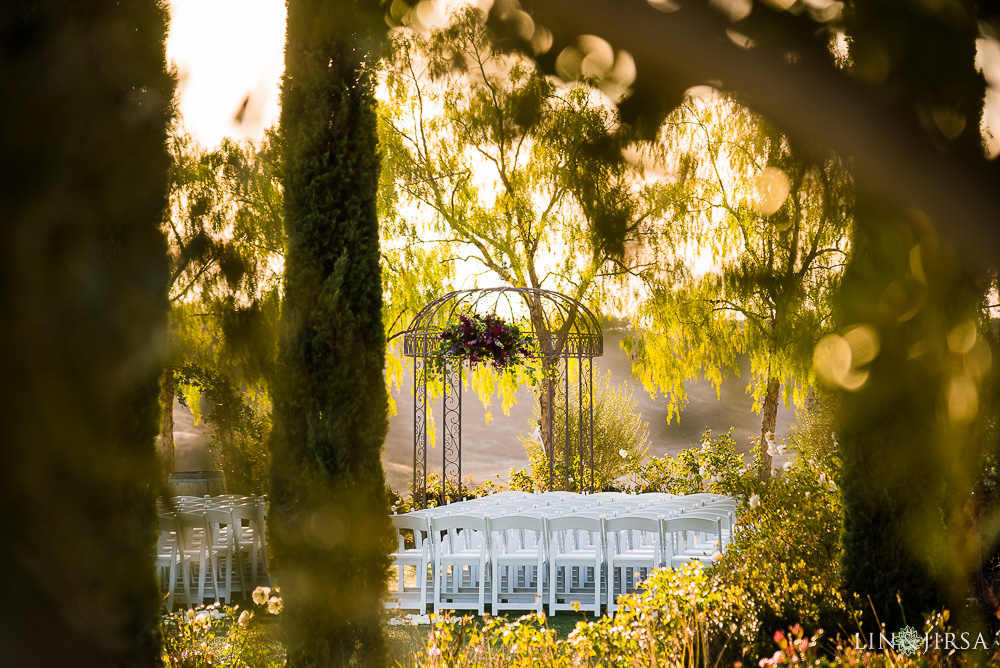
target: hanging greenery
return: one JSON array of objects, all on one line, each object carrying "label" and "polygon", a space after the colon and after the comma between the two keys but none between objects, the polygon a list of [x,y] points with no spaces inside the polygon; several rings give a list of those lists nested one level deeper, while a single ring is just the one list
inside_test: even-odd
[{"label": "hanging greenery", "polygon": [[458,322],[449,325],[440,335],[439,360],[443,361],[445,357],[469,362],[470,366],[481,363],[489,363],[498,372],[512,370],[526,362],[536,348],[536,341],[530,334],[524,333],[516,324],[508,323],[501,317],[491,313],[483,317],[471,312],[470,314],[460,314]]}]

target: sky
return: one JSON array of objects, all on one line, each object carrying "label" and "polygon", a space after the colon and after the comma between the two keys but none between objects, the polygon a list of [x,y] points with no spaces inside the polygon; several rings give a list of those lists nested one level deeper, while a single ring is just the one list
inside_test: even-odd
[{"label": "sky", "polygon": [[[181,115],[185,126],[203,146],[209,147],[218,144],[223,137],[260,139],[265,129],[277,120],[279,111],[279,84],[282,73],[285,20],[285,0],[170,0],[171,24],[167,42],[167,58],[176,65],[180,79],[178,89]],[[1000,44],[994,39],[980,39],[979,44],[978,65],[984,69],[991,87],[987,93],[984,129],[994,128],[986,137],[989,153],[995,157],[1000,151]],[[236,118],[245,100],[247,104],[241,122]],[[448,10],[439,8],[438,14]]]},{"label": "sky", "polygon": [[[216,146],[224,136],[259,140],[267,127],[277,120],[279,111],[279,82],[284,69],[285,5],[283,0],[170,0],[170,26],[167,42],[167,58],[176,66],[179,77],[179,108],[185,128],[205,147]],[[241,123],[236,118],[245,100],[247,104]]]}]

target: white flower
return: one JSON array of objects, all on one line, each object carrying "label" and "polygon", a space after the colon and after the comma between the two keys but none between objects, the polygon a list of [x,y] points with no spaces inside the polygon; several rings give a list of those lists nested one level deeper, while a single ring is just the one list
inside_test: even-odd
[{"label": "white flower", "polygon": [[792,462],[790,461],[786,461],[783,466],[783,471],[787,471],[791,470],[792,466]]},{"label": "white flower", "polygon": [[707,473],[707,469],[704,465],[699,468],[698,474],[703,477],[705,477]]},{"label": "white flower", "polygon": [[768,455],[772,457],[777,456],[778,452],[773,443],[773,441],[769,441],[766,451]]},{"label": "white flower", "polygon": [[754,508],[760,506],[760,498],[758,494],[754,494],[749,497],[749,503],[750,507]]},{"label": "white flower", "polygon": [[819,477],[819,483],[822,485],[826,485],[828,481],[827,477],[825,473],[821,473]]},{"label": "white flower", "polygon": [[262,605],[267,602],[271,591],[270,587],[264,586],[260,586],[255,589],[252,595],[253,602],[258,605]]},{"label": "white flower", "polygon": [[811,495],[810,492],[806,491],[804,495],[806,499],[809,499]]},{"label": "white flower", "polygon": [[624,449],[619,449],[619,454],[623,459],[627,459],[628,456],[628,452]]},{"label": "white flower", "polygon": [[238,619],[238,625],[241,627],[245,627],[249,621],[253,616],[252,612],[248,610],[244,610],[240,615]]},{"label": "white flower", "polygon": [[836,492],[837,491],[837,487],[835,483],[831,481],[827,487],[828,491],[832,492]]},{"label": "white flower", "polygon": [[784,444],[780,444],[776,446],[777,453],[781,455],[785,455],[787,451],[787,446]]},{"label": "white flower", "polygon": [[271,614],[277,615],[281,613],[283,609],[283,605],[282,601],[279,597],[273,596],[268,601],[268,612]]}]

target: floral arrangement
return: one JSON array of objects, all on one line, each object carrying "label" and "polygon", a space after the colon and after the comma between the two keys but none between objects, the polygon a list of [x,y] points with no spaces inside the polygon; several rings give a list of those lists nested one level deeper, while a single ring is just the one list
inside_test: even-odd
[{"label": "floral arrangement", "polygon": [[531,336],[521,332],[517,325],[508,323],[494,313],[481,316],[473,313],[459,315],[459,320],[443,331],[440,336],[440,356],[467,361],[472,365],[485,362],[491,364],[495,370],[502,372],[524,363],[525,359],[531,355],[535,342]]}]

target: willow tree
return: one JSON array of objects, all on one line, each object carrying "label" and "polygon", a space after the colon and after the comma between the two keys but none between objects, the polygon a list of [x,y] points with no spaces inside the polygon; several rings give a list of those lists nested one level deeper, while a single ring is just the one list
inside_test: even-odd
[{"label": "willow tree", "polygon": [[76,2],[16,0],[0,10],[0,83],[11,102],[0,109],[5,160],[0,181],[0,212],[6,239],[0,250],[0,361],[3,370],[0,409],[5,427],[3,451],[7,479],[0,489],[5,524],[0,566],[5,574],[5,593],[16,610],[4,615],[3,664],[42,666],[160,666],[158,634],[160,599],[154,571],[157,479],[155,443],[159,413],[157,398],[167,306],[167,253],[159,225],[166,203],[168,159],[166,147],[174,87],[165,58],[166,9],[157,0]]},{"label": "willow tree", "polygon": [[730,98],[715,94],[689,98],[667,118],[655,158],[672,179],[665,208],[675,225],[670,231],[675,266],[649,281],[650,294],[637,311],[638,332],[625,341],[636,372],[648,388],[665,390],[671,394],[671,416],[685,397],[684,381],[703,375],[718,385],[727,369],[737,369],[740,354],[749,354],[754,407],[762,413],[758,460],[759,477],[770,476],[771,450],[768,445],[774,431],[779,400],[800,400],[816,379],[812,363],[814,346],[831,327],[831,297],[839,279],[847,251],[853,200],[851,180],[839,159],[815,146],[794,144],[760,117]]},{"label": "willow tree", "polygon": [[270,537],[276,575],[285,602],[284,627],[290,666],[364,665],[381,666],[386,660],[382,627],[382,599],[388,574],[391,537],[388,504],[380,455],[387,428],[387,395],[382,375],[385,353],[376,204],[379,170],[373,86],[374,64],[371,17],[362,3],[322,0],[293,0],[288,3],[286,66],[282,87],[283,186],[287,243],[278,366],[272,389],[273,401]]},{"label": "willow tree", "polygon": [[[175,395],[192,408],[196,421],[200,418],[200,395],[205,392],[213,409],[207,416],[214,424],[214,438],[232,491],[262,493],[261,480],[267,476],[264,456],[269,404],[265,378],[274,362],[276,329],[280,299],[280,263],[284,250],[283,215],[277,140],[270,130],[262,143],[236,142],[226,137],[217,148],[202,148],[176,124],[170,140],[171,158],[169,202],[163,225],[169,245],[170,269],[169,295],[171,308],[169,324],[171,356],[163,378],[161,400],[163,410],[159,448],[166,473],[174,471],[173,410]],[[249,459],[259,463],[250,470],[244,465]]]},{"label": "willow tree", "polygon": [[[389,328],[405,327],[414,311],[455,284],[457,263],[471,275],[515,287],[556,289],[598,310],[612,297],[611,288],[654,265],[647,255],[652,220],[658,215],[657,184],[644,185],[641,172],[622,157],[621,149],[628,144],[613,103],[619,92],[610,85],[604,92],[587,81],[562,87],[541,74],[529,60],[503,53],[477,9],[467,9],[452,16],[452,23],[425,36],[412,31],[398,31],[393,41],[381,114],[381,134],[385,155],[382,217],[387,293],[393,295],[386,321]],[[626,57],[609,52],[575,68],[603,68],[625,79]],[[543,439],[548,439],[551,414],[546,387],[552,377],[544,373],[538,387]],[[537,332],[547,331],[540,296],[524,296],[531,327]],[[554,366],[559,349],[542,349],[543,365]],[[483,396],[491,394],[496,380],[479,381]],[[516,385],[508,376],[506,390]],[[612,245],[600,238],[616,238]]]}]

